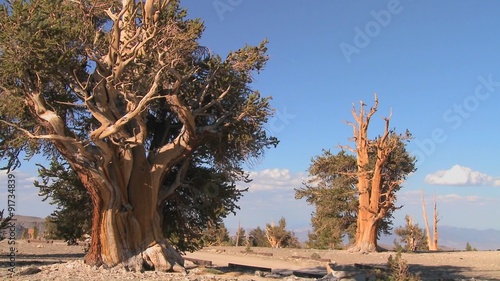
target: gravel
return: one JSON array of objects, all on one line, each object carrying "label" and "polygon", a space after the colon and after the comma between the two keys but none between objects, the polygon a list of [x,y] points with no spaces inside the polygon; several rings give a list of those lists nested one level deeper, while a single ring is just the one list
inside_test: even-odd
[{"label": "gravel", "polygon": [[[14,280],[83,280],[87,281],[96,280],[188,280],[192,281],[217,280],[270,280],[275,279],[291,281],[310,280],[314,279],[301,278],[291,275],[280,275],[275,272],[269,273],[246,271],[237,271],[227,268],[227,262],[236,261],[244,264],[255,265],[263,264],[267,267],[278,269],[298,267],[309,267],[318,266],[324,268],[324,262],[311,258],[318,257],[336,262],[338,266],[349,268],[356,264],[362,264],[379,266],[385,264],[389,255],[394,254],[390,252],[376,253],[366,255],[360,254],[351,254],[344,251],[327,251],[299,249],[286,249],[252,248],[253,253],[244,253],[245,248],[225,247],[213,247],[187,255],[196,258],[212,260],[218,268],[207,268],[199,267],[187,261],[186,265],[187,273],[170,273],[149,271],[143,272],[131,272],[119,267],[108,269],[89,266],[83,263],[84,252],[82,246],[67,246],[63,241],[56,241],[49,243],[42,241],[29,243],[25,240],[18,240],[15,245],[16,261]],[[424,280],[500,280],[500,251],[479,251],[475,252],[448,252],[403,254],[403,258],[407,261],[411,269],[420,273]],[[5,240],[0,242],[0,280],[5,280],[10,277],[8,259],[10,252],[10,246]],[[258,253],[268,253],[273,255],[262,255]]]}]

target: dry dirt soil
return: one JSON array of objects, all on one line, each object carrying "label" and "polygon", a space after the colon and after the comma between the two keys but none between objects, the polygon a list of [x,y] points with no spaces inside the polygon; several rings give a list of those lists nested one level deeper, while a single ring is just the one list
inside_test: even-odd
[{"label": "dry dirt soil", "polygon": [[[384,252],[367,254],[351,253],[346,251],[334,250],[290,249],[252,248],[253,253],[245,253],[245,248],[225,247],[214,247],[186,255],[190,257],[215,261],[216,265],[225,265],[229,262],[247,264],[272,268],[274,270],[284,270],[319,271],[324,270],[325,262],[306,258],[314,255],[336,263],[337,267],[346,269],[353,268],[355,264],[374,266],[385,266],[390,255],[396,256],[394,252]],[[422,280],[500,280],[500,251],[476,251],[470,252],[459,251],[455,252],[419,253],[403,253],[402,258],[408,262],[411,272],[420,274]],[[272,257],[262,256],[258,253],[273,253]]]},{"label": "dry dirt soil", "polygon": [[[388,257],[395,252],[386,252],[367,254],[350,253],[334,250],[251,248],[251,252],[246,251],[244,247],[211,247],[192,253],[186,253],[187,258],[212,261],[213,267],[226,273],[222,275],[216,275],[200,277],[200,270],[190,263],[192,268],[187,275],[163,275],[156,273],[133,273],[116,270],[112,271],[99,268],[91,268],[83,264],[83,246],[67,246],[63,241],[56,241],[50,244],[43,242],[28,243],[24,239],[16,242],[16,271],[20,272],[31,266],[42,270],[38,273],[27,276],[15,276],[19,280],[121,280],[266,280],[270,277],[254,276],[255,270],[244,271],[240,268],[228,268],[229,263],[268,268],[277,275],[281,274],[285,280],[299,280],[303,278],[289,277],[293,271],[307,272],[321,275],[326,274],[325,263],[329,260],[336,263],[335,269],[348,270],[356,270],[354,264],[369,266],[384,266],[387,262]],[[408,262],[411,272],[420,274],[421,280],[500,280],[500,251],[485,251],[463,252],[411,253],[404,253],[402,258]],[[8,263],[9,246],[5,240],[0,242],[0,280],[6,280],[9,276],[7,269]],[[302,280],[315,280],[311,278]]]}]

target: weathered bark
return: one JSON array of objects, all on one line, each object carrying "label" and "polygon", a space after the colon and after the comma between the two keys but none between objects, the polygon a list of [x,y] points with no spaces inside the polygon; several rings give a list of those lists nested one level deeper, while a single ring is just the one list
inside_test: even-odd
[{"label": "weathered bark", "polygon": [[[151,173],[141,167],[141,162],[133,165],[129,181],[118,183],[118,179],[110,173],[108,178],[103,178],[100,183],[94,180],[86,183],[86,188],[91,191],[92,198],[97,198],[98,204],[94,204],[94,218],[92,228],[92,244],[85,258],[87,264],[99,266],[103,263],[106,267],[123,266],[128,270],[137,271],[142,271],[146,269],[153,269],[159,271],[182,270],[183,259],[168,243],[164,238],[162,231],[160,218],[156,204],[152,204],[158,195],[153,193]],[[86,175],[79,174],[81,178]],[[116,172],[117,167],[112,167]]]},{"label": "weathered bark", "polygon": [[366,253],[373,252],[378,250],[377,239],[377,233],[379,221],[374,218],[374,216],[367,211],[360,211],[358,217],[358,221],[356,233],[356,241],[354,245],[348,250],[352,252],[357,252]]}]

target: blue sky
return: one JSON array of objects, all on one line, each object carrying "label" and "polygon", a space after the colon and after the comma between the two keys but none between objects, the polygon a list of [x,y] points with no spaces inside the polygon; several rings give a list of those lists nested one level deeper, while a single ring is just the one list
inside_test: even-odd
[{"label": "blue sky", "polygon": [[[420,190],[424,188],[430,214],[432,197],[436,194],[441,224],[482,229],[500,229],[500,172],[499,168],[500,150],[497,144],[499,139],[500,101],[500,2],[492,1],[346,1],[306,1],[216,0],[204,1],[191,0],[181,2],[188,10],[189,17],[200,17],[205,21],[206,29],[201,43],[222,56],[247,44],[255,45],[268,38],[269,61],[263,72],[256,77],[253,87],[263,94],[272,96],[277,113],[266,128],[281,140],[277,148],[268,151],[264,159],[247,167],[254,179],[248,192],[241,201],[241,211],[225,220],[231,230],[239,223],[244,227],[251,228],[285,217],[290,228],[299,232],[308,229],[313,208],[303,200],[294,200],[294,188],[298,188],[306,178],[311,158],[322,153],[322,149],[338,150],[337,145],[348,145],[352,129],[342,121],[352,121],[351,108],[362,100],[369,105],[373,105],[373,94],[377,92],[380,102],[379,111],[373,118],[370,136],[382,133],[383,119],[392,110],[391,126],[402,132],[408,128],[415,138],[407,148],[419,158],[417,171],[409,177],[398,197],[398,203],[405,206],[396,212],[395,225],[401,224],[405,215],[410,214],[422,225]],[[26,185],[19,186],[19,214],[47,216],[52,207],[39,203],[35,190],[25,178],[36,176],[31,166],[35,158],[16,172]],[[1,192],[0,201],[4,203],[6,194]]]}]

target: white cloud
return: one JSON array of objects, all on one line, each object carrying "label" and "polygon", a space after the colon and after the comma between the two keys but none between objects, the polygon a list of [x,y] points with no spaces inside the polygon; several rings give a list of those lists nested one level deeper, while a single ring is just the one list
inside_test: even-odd
[{"label": "white cloud", "polygon": [[254,171],[249,173],[250,177],[252,180],[249,184],[241,183],[240,186],[245,187],[249,187],[249,191],[251,192],[267,190],[280,190],[287,189],[292,190],[301,187],[306,178],[305,174],[301,173],[292,173],[287,169],[274,169],[268,169],[260,171]]},{"label": "white cloud", "polygon": [[[495,199],[487,197],[482,197],[475,195],[461,195],[454,193],[448,194],[442,194],[436,195],[436,200],[438,204],[442,203],[459,204],[472,203],[480,205],[486,203],[495,201]],[[413,205],[420,206],[422,203],[421,194],[421,190],[412,190],[406,191],[402,190],[402,191],[398,193],[398,200],[396,205],[400,204],[405,205]],[[432,205],[434,201],[434,194],[429,194],[425,193],[425,201],[427,205]]]},{"label": "white cloud", "polygon": [[[479,197],[474,195],[467,196],[463,196],[456,194],[446,194],[444,195],[440,195],[436,197],[436,201],[439,202],[453,203],[457,203],[462,202],[462,203],[467,202],[477,202],[479,201]],[[433,201],[427,200],[428,201],[432,202]]]},{"label": "white cloud", "polygon": [[438,185],[446,185],[463,186],[467,185],[484,186],[500,186],[500,179],[495,178],[486,174],[473,170],[469,168],[458,165],[454,165],[454,166],[447,170],[440,170],[432,174],[428,174],[425,178],[425,182],[429,184]]}]

